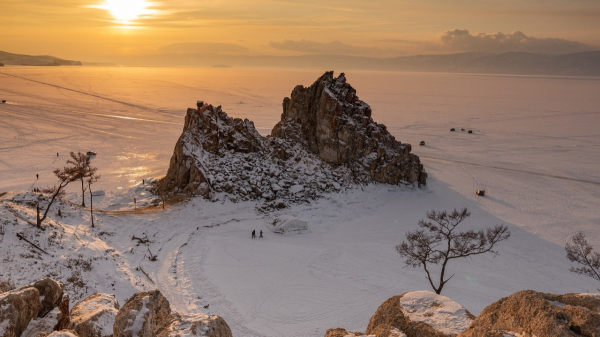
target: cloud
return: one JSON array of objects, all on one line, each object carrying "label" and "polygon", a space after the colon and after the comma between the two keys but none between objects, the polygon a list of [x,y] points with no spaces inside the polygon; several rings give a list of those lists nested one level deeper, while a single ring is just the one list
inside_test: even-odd
[{"label": "cloud", "polygon": [[575,41],[557,38],[542,38],[530,37],[519,31],[507,34],[499,32],[491,34],[482,33],[472,34],[467,30],[454,29],[441,34],[439,41],[444,48],[456,51],[483,52],[497,53],[517,51],[522,52],[544,53],[553,54],[563,54],[594,50],[594,47]]},{"label": "cloud", "polygon": [[299,52],[311,54],[322,54],[345,55],[361,55],[378,53],[382,51],[379,47],[363,47],[350,45],[337,41],[326,43],[316,42],[308,40],[300,40],[298,41],[286,40],[282,42],[277,42],[271,41],[268,45],[276,49],[282,50]]},{"label": "cloud", "polygon": [[231,54],[236,54],[245,53],[249,51],[249,49],[243,46],[235,44],[227,43],[219,43],[197,42],[192,43],[176,43],[167,45],[159,48],[162,52],[167,53],[186,54],[210,52],[208,53]]}]

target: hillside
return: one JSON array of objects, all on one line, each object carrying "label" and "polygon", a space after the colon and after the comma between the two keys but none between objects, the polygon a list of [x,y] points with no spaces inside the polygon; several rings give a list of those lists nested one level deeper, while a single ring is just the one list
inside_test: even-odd
[{"label": "hillside", "polygon": [[83,64],[79,61],[67,60],[59,58],[53,56],[43,55],[39,55],[35,56],[29,55],[16,54],[0,51],[0,63],[3,63],[5,65],[17,65],[40,66],[80,66]]}]

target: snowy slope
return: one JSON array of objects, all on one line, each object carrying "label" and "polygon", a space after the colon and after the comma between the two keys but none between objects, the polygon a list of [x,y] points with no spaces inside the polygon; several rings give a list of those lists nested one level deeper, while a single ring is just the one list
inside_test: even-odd
[{"label": "snowy slope", "polygon": [[[140,179],[163,176],[182,125],[185,109],[199,98],[221,105],[236,116],[254,119],[260,132],[270,129],[281,113],[280,101],[297,83],[309,84],[317,73],[214,69],[155,69],[79,68],[43,69],[8,67],[1,72],[34,79],[46,85],[0,74],[0,96],[8,98],[10,104],[0,105],[0,193],[13,190],[0,198],[0,256],[4,256],[0,270],[0,279],[9,277],[19,285],[49,274],[62,281],[74,280],[68,291],[75,300],[96,291],[114,292],[121,303],[135,291],[160,288],[176,311],[217,314],[225,318],[236,336],[322,336],[327,329],[339,326],[363,332],[373,311],[388,297],[412,290],[431,290],[421,270],[406,270],[394,248],[430,209],[469,208],[473,215],[464,224],[465,228],[483,228],[504,222],[513,236],[499,246],[499,256],[486,255],[452,263],[449,267],[454,276],[442,293],[476,314],[493,301],[523,288],[556,293],[597,291],[594,280],[570,273],[563,246],[566,239],[583,229],[593,243],[600,241],[600,176],[598,169],[600,152],[598,79],[581,79],[418,74],[351,73],[347,75],[364,100],[372,105],[376,121],[386,124],[392,133],[413,144],[413,152],[421,157],[430,176],[425,190],[375,185],[330,195],[309,205],[300,205],[272,214],[257,214],[254,203],[208,202],[197,198],[166,208],[133,211],[133,196],[141,207],[152,201]],[[68,203],[61,205],[63,219],[53,211],[46,231],[38,231],[23,219],[35,219],[34,195],[23,191],[53,183],[49,172],[64,163],[66,151],[91,149],[99,152],[94,161],[103,177],[98,186],[106,195],[94,199],[94,205],[110,212],[96,212],[96,229],[91,229],[88,211]],[[309,230],[282,235],[271,232],[274,219],[293,218],[307,222]],[[51,254],[43,254],[15,236],[18,232]],[[76,185],[69,188],[69,200],[75,204],[81,199]],[[252,240],[249,233],[263,229],[265,238]],[[475,133],[449,132],[450,127],[473,129]],[[486,188],[486,198],[476,197],[475,189]],[[133,236],[147,238],[152,242],[138,245]],[[153,262],[148,259],[149,250],[159,258]],[[426,147],[415,145],[425,139]]]}]

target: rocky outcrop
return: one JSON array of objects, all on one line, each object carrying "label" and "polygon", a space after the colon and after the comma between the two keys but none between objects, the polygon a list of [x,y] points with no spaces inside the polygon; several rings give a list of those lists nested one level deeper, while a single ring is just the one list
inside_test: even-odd
[{"label": "rocky outcrop", "polygon": [[57,307],[61,303],[63,295],[64,289],[64,285],[50,278],[46,278],[35,282],[32,284],[22,288],[27,288],[32,287],[38,290],[40,295],[44,298],[41,301],[42,307],[38,313],[37,317],[43,317],[47,315],[50,311]]},{"label": "rocky outcrop", "polygon": [[171,312],[169,303],[159,290],[144,292],[134,294],[123,306],[118,312],[113,327],[113,333],[114,337],[153,337],[157,328],[168,323],[170,318]]},{"label": "rocky outcrop", "polygon": [[67,294],[63,294],[62,299],[58,307],[59,312],[57,316],[57,322],[53,330],[58,331],[66,329],[69,325],[71,316],[69,311],[70,307],[70,299]]},{"label": "rocky outcrop", "polygon": [[70,330],[62,330],[60,331],[56,331],[49,333],[44,333],[37,336],[38,337],[79,337],[74,331]]},{"label": "rocky outcrop", "polygon": [[558,295],[541,293],[530,290],[525,290],[501,299],[485,308],[466,331],[458,336],[463,337],[476,337],[483,336],[492,337],[515,336],[559,337],[580,336],[596,337],[600,335],[600,295],[594,294],[574,294]]},{"label": "rocky outcrop", "polygon": [[26,330],[21,334],[21,337],[37,337],[41,335],[46,335],[51,333],[56,330],[54,328],[57,323],[57,318],[59,314],[59,310],[57,307],[53,310],[44,317],[32,319],[29,323]]},{"label": "rocky outcrop", "polygon": [[155,337],[168,337],[191,336],[216,337],[232,337],[232,333],[226,322],[221,317],[214,315],[192,314],[173,314],[170,320],[170,323],[165,325],[158,330]]},{"label": "rocky outcrop", "polygon": [[75,305],[72,309],[70,315],[70,320],[69,329],[75,331],[79,337],[109,337],[113,336],[113,325],[119,310],[119,304],[114,295],[101,293],[96,293],[91,295]]},{"label": "rocky outcrop", "polygon": [[382,303],[375,313],[371,318],[365,334],[373,334],[379,337],[389,335],[391,330],[398,329],[409,337],[440,337],[455,336],[467,328],[474,317],[465,309],[457,303],[444,296],[439,295],[426,291],[417,291],[395,296]]},{"label": "rocky outcrop", "polygon": [[[231,337],[232,333],[228,325],[221,317],[214,315],[172,313],[167,299],[157,290],[133,294],[121,309],[114,295],[99,293],[91,295],[75,305],[69,314],[69,296],[62,293],[62,284],[50,279],[43,279],[25,287],[0,294],[0,337],[45,337],[49,336],[64,337],[155,337],[180,336]],[[42,317],[38,317],[39,313],[46,310],[43,305],[44,301],[57,304]],[[55,301],[60,288],[60,301]]]},{"label": "rocky outcrop", "polygon": [[0,337],[19,337],[27,328],[30,321],[37,317],[42,307],[39,297],[40,293],[36,288],[30,287],[26,287],[21,289],[7,292],[0,294]]},{"label": "rocky outcrop", "polygon": [[278,200],[297,202],[314,199],[326,192],[335,191],[357,184],[376,182],[394,184],[411,183],[426,184],[427,175],[424,171],[418,157],[410,153],[411,145],[398,143],[385,127],[373,121],[369,105],[359,100],[354,89],[347,83],[344,74],[335,79],[332,72],[327,72],[308,88],[297,86],[289,98],[284,99],[282,118],[268,137],[261,137],[250,120],[229,117],[222,109],[199,101],[196,109],[187,109],[183,132],[176,144],[166,176],[157,183],[156,190],[161,193],[179,193],[200,195],[209,198],[225,192],[234,201],[241,200],[262,199],[268,202]]},{"label": "rocky outcrop", "polygon": [[[467,328],[475,317],[459,304],[446,297],[427,291],[415,291],[392,297],[382,303],[371,318],[364,334],[365,336],[386,337],[445,337],[456,336]],[[340,328],[327,330],[326,337],[336,337],[363,336],[363,334]]]},{"label": "rocky outcrop", "polygon": [[158,290],[148,292],[138,293],[131,297],[118,312],[115,321],[113,328],[113,333],[114,337],[119,337],[123,336],[132,337],[164,337],[187,336],[226,337],[232,337],[230,328],[224,320],[220,317],[215,315],[193,314],[181,314],[175,313],[171,314],[170,304]]},{"label": "rocky outcrop", "polygon": [[363,336],[365,335],[359,332],[352,332],[346,329],[342,328],[334,328],[336,329],[331,329],[327,330],[325,336],[323,337],[358,337]]},{"label": "rocky outcrop", "polygon": [[316,154],[327,163],[335,165],[345,164],[349,166],[354,174],[366,181],[370,180],[382,183],[397,184],[401,181],[416,182],[426,185],[426,174],[422,171],[418,157],[409,153],[412,147],[408,144],[400,144],[387,130],[386,126],[377,123],[371,118],[372,111],[370,106],[359,99],[354,88],[346,80],[345,73],[334,79],[333,72],[327,72],[309,87],[297,86],[292,92],[291,97],[284,99],[281,120],[273,129],[272,136],[303,144],[311,152]]}]

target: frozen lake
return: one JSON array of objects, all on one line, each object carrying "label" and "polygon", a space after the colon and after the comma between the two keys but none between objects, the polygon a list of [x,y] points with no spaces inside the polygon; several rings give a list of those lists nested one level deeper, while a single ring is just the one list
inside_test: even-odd
[{"label": "frozen lake", "polygon": [[[248,231],[264,225],[265,219],[256,217],[249,204],[230,213],[222,204],[209,207],[196,200],[181,209],[181,214],[153,215],[157,229],[162,221],[178,228],[161,247],[167,252],[190,239],[189,223],[213,225],[211,217],[228,225],[209,229],[193,239],[202,252],[185,255],[187,277],[175,281],[165,276],[169,256],[161,257],[162,267],[147,269],[165,291],[176,308],[195,309],[200,303],[185,304],[182,296],[199,293],[212,299],[212,313],[223,315],[238,335],[273,336],[322,336],[326,329],[339,326],[362,330],[379,303],[402,291],[427,289],[419,270],[404,272],[394,248],[407,230],[414,229],[427,210],[468,206],[472,211],[477,228],[505,222],[514,234],[497,257],[475,258],[455,267],[468,277],[451,281],[445,294],[476,313],[495,300],[523,288],[552,292],[593,292],[597,287],[592,279],[570,273],[562,246],[573,234],[583,230],[594,245],[600,238],[600,78],[583,78],[376,72],[351,72],[346,74],[361,100],[371,104],[375,121],[385,124],[397,140],[412,144],[413,153],[419,155],[430,177],[428,189],[415,192],[369,186],[362,194],[357,191],[289,211],[315,225],[309,234],[266,241],[264,245],[246,245]],[[29,189],[53,184],[52,170],[63,165],[69,151],[97,151],[95,162],[103,179],[96,185],[107,193],[98,202],[103,209],[132,208],[141,179],[164,176],[176,141],[181,132],[186,109],[199,100],[221,106],[231,116],[251,119],[262,134],[267,135],[282,113],[281,102],[298,83],[308,87],[323,71],[203,68],[0,67],[0,98],[8,101],[0,106],[0,192]],[[139,217],[122,221],[138,227],[146,220]],[[478,188],[487,190],[484,199],[474,194]],[[76,201],[78,189],[73,186],[69,197]],[[126,252],[127,241],[114,246]],[[244,218],[241,222],[231,222],[231,217]]]}]

